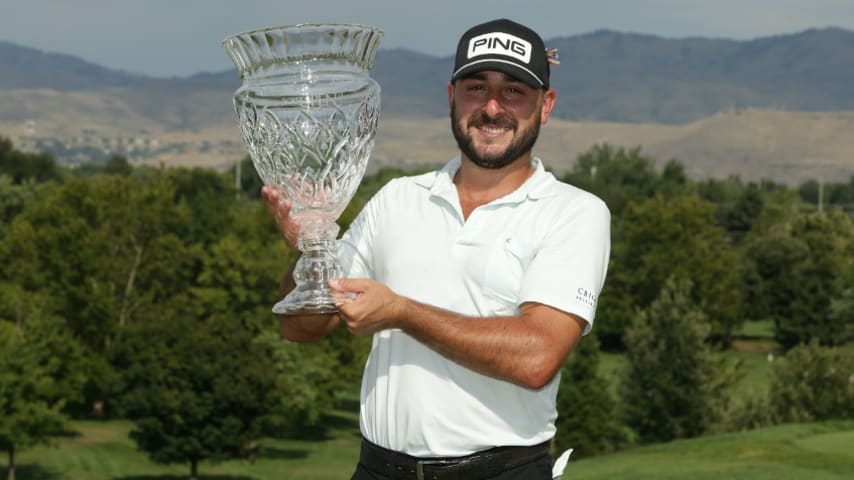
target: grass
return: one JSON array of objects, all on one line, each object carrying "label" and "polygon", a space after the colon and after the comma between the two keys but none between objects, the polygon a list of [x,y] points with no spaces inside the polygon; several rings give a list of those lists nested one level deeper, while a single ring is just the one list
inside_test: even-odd
[{"label": "grass", "polygon": [[716,435],[631,449],[618,453],[570,463],[563,477],[578,480],[621,479],[642,480],[662,480],[690,478],[694,480],[724,479],[729,480],[835,480],[850,479],[854,468],[854,422],[834,422],[787,425],[741,433]]},{"label": "grass", "polygon": [[[78,421],[73,423],[76,435],[63,438],[54,447],[37,447],[18,454],[17,480],[175,480],[189,478],[189,465],[160,465],[150,462],[144,453],[137,451],[128,434],[132,427],[132,423],[121,421]],[[326,418],[331,427],[328,437],[321,440],[267,440],[262,442],[260,456],[252,463],[241,461],[230,461],[218,463],[204,462],[199,465],[200,480],[265,480],[269,479],[336,480],[349,478],[356,464],[360,439],[355,414],[347,412],[336,412]]]},{"label": "grass", "polygon": [[[786,425],[742,433],[715,435],[630,449],[615,454],[570,462],[564,478],[576,480],[622,479],[653,480],[681,479],[690,476],[694,480],[720,479],[733,480],[837,480],[848,479],[854,470],[854,421]],[[188,478],[189,468],[184,465],[163,466],[150,463],[144,454],[137,452],[126,436],[132,426],[125,421],[74,422],[77,435],[62,439],[56,448],[41,447],[23,452],[19,458],[18,480],[175,480]],[[358,431],[351,414],[338,413],[328,419],[333,425],[331,434],[323,440],[267,440],[262,445],[262,453],[255,463],[232,461],[217,464],[205,463],[200,466],[200,480],[337,480],[350,478],[358,455]]]},{"label": "grass", "polygon": [[765,339],[773,339],[774,333],[774,325],[772,320],[762,320],[760,321],[753,321],[745,322],[735,333],[736,336],[743,337]]}]

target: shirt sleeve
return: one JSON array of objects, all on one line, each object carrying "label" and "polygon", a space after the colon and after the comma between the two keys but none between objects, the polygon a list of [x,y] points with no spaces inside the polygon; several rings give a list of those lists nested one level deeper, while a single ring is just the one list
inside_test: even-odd
[{"label": "shirt sleeve", "polygon": [[356,217],[338,242],[337,249],[337,256],[342,269],[342,273],[345,278],[375,278],[374,261],[374,246],[379,218],[382,209],[381,205],[388,189],[387,184],[369,200],[361,211]]},{"label": "shirt sleeve", "polygon": [[610,253],[610,213],[606,205],[599,198],[593,196],[570,211],[564,210],[554,221],[524,274],[520,295],[520,303],[529,302],[541,303],[579,316],[587,321],[584,334],[589,333],[594,320],[599,295],[604,284]]}]

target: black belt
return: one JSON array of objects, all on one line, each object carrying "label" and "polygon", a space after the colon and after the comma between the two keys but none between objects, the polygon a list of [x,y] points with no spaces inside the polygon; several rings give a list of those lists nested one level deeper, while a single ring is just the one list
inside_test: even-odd
[{"label": "black belt", "polygon": [[394,479],[435,480],[478,480],[492,478],[505,471],[531,462],[549,454],[550,441],[538,445],[521,447],[517,446],[497,447],[461,457],[418,458],[383,448],[363,439],[361,444],[360,463],[369,470]]}]

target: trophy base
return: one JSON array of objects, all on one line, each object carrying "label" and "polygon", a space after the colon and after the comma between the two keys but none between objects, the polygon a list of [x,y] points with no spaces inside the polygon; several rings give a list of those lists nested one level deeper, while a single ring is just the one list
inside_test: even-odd
[{"label": "trophy base", "polygon": [[272,313],[279,315],[309,315],[332,314],[338,312],[335,299],[332,295],[332,290],[328,288],[302,288],[298,287],[273,306]]}]

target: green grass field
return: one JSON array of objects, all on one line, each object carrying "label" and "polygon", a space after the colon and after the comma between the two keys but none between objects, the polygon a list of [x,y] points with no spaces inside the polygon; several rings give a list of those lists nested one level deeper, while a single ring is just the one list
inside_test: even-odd
[{"label": "green grass field", "polygon": [[[689,476],[694,480],[720,479],[725,480],[835,480],[850,479],[854,468],[854,421],[789,425],[735,434],[717,435],[625,450],[616,454],[570,462],[562,478],[571,480],[628,479],[635,480],[682,479]],[[114,421],[110,422],[74,422],[78,436],[64,439],[54,448],[40,447],[20,454],[18,480],[176,480],[188,477],[188,467],[183,465],[161,466],[150,463],[144,454],[136,451],[127,436],[131,424]],[[330,418],[336,425],[328,439],[313,441],[266,441],[259,459],[252,464],[234,461],[217,464],[204,463],[200,468],[200,478],[206,480],[331,480],[348,479],[356,462],[358,449],[358,432],[349,415]]]},{"label": "green grass field", "polygon": [[[77,435],[61,439],[54,447],[39,447],[22,452],[18,456],[17,480],[175,480],[189,478],[189,465],[159,465],[150,462],[144,453],[137,451],[128,434],[132,427],[132,423],[121,421],[98,422],[94,421],[80,421],[72,423]],[[327,418],[333,426],[327,438],[320,440],[268,440],[263,442],[260,454],[255,462],[233,461],[218,463],[203,462],[199,467],[200,480],[254,480],[279,479],[331,480],[348,479],[355,466],[360,440],[356,418],[350,414],[336,413]]]},{"label": "green grass field", "polygon": [[830,423],[787,425],[735,434],[716,435],[627,450],[616,454],[592,458],[569,464],[562,478],[577,480],[621,479],[642,480],[662,480],[690,478],[694,480],[813,480],[850,479],[854,473],[854,422],[832,422]]}]

